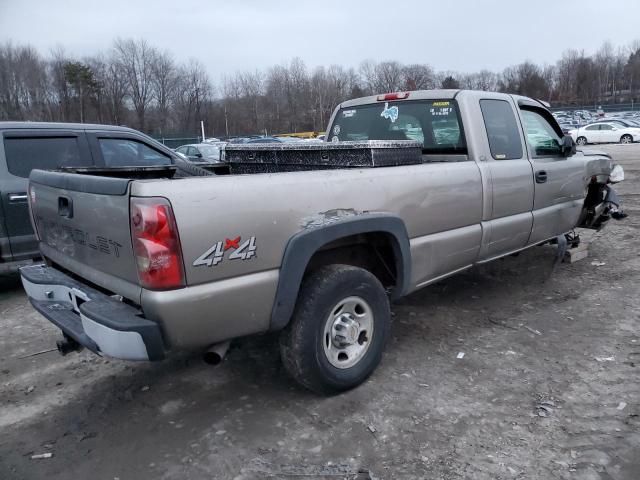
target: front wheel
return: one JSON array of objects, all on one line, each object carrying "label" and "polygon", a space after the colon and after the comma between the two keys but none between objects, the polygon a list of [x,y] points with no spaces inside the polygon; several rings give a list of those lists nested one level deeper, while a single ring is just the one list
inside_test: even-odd
[{"label": "front wheel", "polygon": [[582,137],[582,136],[577,138],[576,143],[578,145],[583,146],[587,144],[587,140],[586,137]]},{"label": "front wheel", "polygon": [[631,135],[627,134],[626,134],[622,136],[620,140],[620,143],[624,144],[628,144],[633,143],[633,138]]},{"label": "front wheel", "polygon": [[329,265],[315,270],[304,279],[291,322],[281,334],[280,343],[283,364],[292,377],[303,386],[317,393],[328,394],[343,391],[359,385],[371,374],[380,362],[385,344],[388,338],[391,320],[389,302],[384,287],[375,276],[365,269],[344,265]]}]

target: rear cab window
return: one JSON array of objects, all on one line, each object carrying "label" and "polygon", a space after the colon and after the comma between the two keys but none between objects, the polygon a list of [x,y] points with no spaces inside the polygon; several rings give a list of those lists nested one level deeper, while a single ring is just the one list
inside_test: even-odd
[{"label": "rear cab window", "polygon": [[466,143],[456,100],[448,99],[446,100],[414,100],[388,101],[343,108],[338,111],[327,134],[327,141],[409,140],[417,141],[423,143],[423,154],[452,154],[461,155],[467,153]]},{"label": "rear cab window", "polygon": [[58,136],[50,135],[45,136],[29,135],[21,136],[18,134],[4,137],[5,155],[9,172],[18,177],[28,178],[32,169],[53,170],[63,167],[87,167],[92,165],[92,160],[88,154],[84,152],[79,143],[79,136],[66,136],[62,134]]},{"label": "rear cab window", "polygon": [[510,103],[505,100],[491,99],[480,100],[480,107],[482,112],[490,149],[492,157],[496,160],[504,160],[519,159],[523,158],[523,151],[519,128],[513,109]]}]

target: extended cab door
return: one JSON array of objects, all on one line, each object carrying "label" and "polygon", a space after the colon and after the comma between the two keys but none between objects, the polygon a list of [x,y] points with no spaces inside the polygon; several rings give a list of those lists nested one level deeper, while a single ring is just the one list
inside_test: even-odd
[{"label": "extended cab door", "polygon": [[[84,133],[60,130],[38,129],[18,129],[3,131],[2,140],[6,165],[0,165],[2,208],[4,212],[6,230],[8,234],[12,260],[30,259],[39,256],[38,247],[29,217],[27,192],[29,175],[32,169],[50,170],[65,166],[90,166],[92,161]],[[6,261],[5,251],[1,254]]]},{"label": "extended cab door", "polygon": [[533,169],[534,188],[533,225],[531,236],[528,243],[533,244],[549,239],[567,232],[576,226],[582,207],[585,187],[584,180],[584,164],[579,158],[562,156],[562,131],[547,109],[526,104],[520,106],[520,113],[527,140],[528,149]]},{"label": "extended cab door", "polygon": [[532,167],[527,157],[523,134],[517,119],[517,106],[507,96],[487,93],[480,100],[469,106],[469,113],[472,109],[479,110],[476,115],[484,120],[484,128],[478,124],[479,137],[476,143],[480,149],[477,154],[483,175],[485,192],[485,205],[483,217],[483,237],[480,261],[485,261],[524,248],[529,238],[532,226],[532,213],[534,194],[532,178]]}]

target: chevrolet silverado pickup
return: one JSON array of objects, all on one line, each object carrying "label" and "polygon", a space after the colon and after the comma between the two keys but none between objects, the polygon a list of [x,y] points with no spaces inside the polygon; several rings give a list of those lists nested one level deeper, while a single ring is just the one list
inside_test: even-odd
[{"label": "chevrolet silverado pickup", "polygon": [[225,167],[179,179],[171,166],[117,173],[89,168],[54,172],[32,171],[28,194],[33,223],[46,264],[21,268],[22,280],[33,307],[62,330],[61,352],[85,347],[98,354],[129,360],[161,360],[173,351],[213,349],[233,338],[279,330],[281,357],[286,369],[300,384],[325,394],[352,388],[366,379],[380,362],[391,323],[389,302],[462,270],[547,242],[558,240],[577,226],[600,228],[607,217],[606,184],[622,173],[607,154],[579,152],[542,103],[522,96],[463,90],[435,90],[383,94],[344,102],[333,111],[324,143],[227,146]]}]

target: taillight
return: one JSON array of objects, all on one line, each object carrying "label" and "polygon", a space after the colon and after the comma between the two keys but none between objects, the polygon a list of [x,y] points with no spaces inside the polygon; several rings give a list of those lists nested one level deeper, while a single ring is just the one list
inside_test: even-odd
[{"label": "taillight", "polygon": [[185,279],[180,242],[172,209],[168,201],[162,198],[143,198],[131,197],[131,232],[134,252],[136,259],[139,279],[142,287],[154,290],[163,290],[184,287]]},{"label": "taillight", "polygon": [[410,92],[395,92],[393,93],[389,93],[381,95],[378,95],[377,100],[378,101],[385,101],[398,100],[405,99],[409,97]]},{"label": "taillight", "polygon": [[41,240],[40,239],[34,213],[36,205],[36,194],[35,189],[33,185],[29,185],[28,192],[28,202],[29,218],[37,240]]}]

